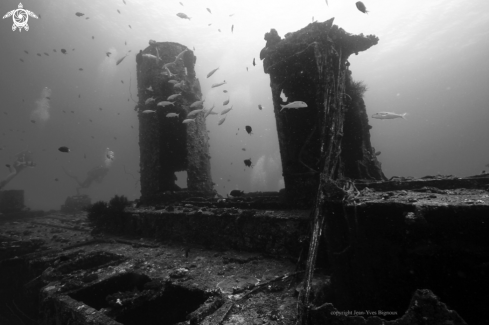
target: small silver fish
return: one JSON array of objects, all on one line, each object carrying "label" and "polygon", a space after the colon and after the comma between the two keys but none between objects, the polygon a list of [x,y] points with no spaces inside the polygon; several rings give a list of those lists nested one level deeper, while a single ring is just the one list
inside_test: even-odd
[{"label": "small silver fish", "polygon": [[258,107],[261,111],[263,108],[261,104],[259,104]]},{"label": "small silver fish", "polygon": [[179,93],[177,94],[175,94],[168,97],[167,100],[172,100],[182,95]]},{"label": "small silver fish", "polygon": [[168,118],[175,117],[179,117],[179,114],[175,113],[169,113],[165,116]]},{"label": "small silver fish", "polygon": [[190,105],[191,108],[198,107],[198,106],[202,106],[205,100],[201,100],[203,101],[196,101]]},{"label": "small silver fish", "polygon": [[145,110],[141,113],[147,114],[151,113],[155,113],[157,111],[151,110]]},{"label": "small silver fish", "polygon": [[218,125],[219,125],[223,124],[226,118],[226,116],[222,118],[221,118],[218,123]]},{"label": "small silver fish", "polygon": [[216,83],[211,86],[211,88],[219,87],[220,86],[226,84],[226,82],[224,81],[221,83]]},{"label": "small silver fish", "polygon": [[389,112],[379,112],[372,115],[372,118],[379,119],[390,119],[401,118],[405,119],[405,117],[407,114],[408,113],[400,114]]},{"label": "small silver fish", "polygon": [[228,105],[230,100],[228,98],[227,100],[223,102],[223,106],[227,105],[227,103]]},{"label": "small silver fish", "polygon": [[281,111],[286,108],[290,109],[291,108],[299,108],[308,107],[308,106],[305,102],[301,101],[295,101],[286,105],[281,105],[282,109],[279,111]]},{"label": "small silver fish", "polygon": [[186,119],[182,121],[183,124],[187,124],[191,122],[194,122],[196,120],[194,119]]},{"label": "small silver fish", "polygon": [[212,110],[213,110],[215,105],[213,105],[210,109],[206,111],[204,115],[204,119],[209,115],[211,114]]},{"label": "small silver fish", "polygon": [[174,105],[174,102],[166,101],[162,101],[158,103],[157,106],[165,107],[170,105]]},{"label": "small silver fish", "polygon": [[232,110],[233,106],[231,106],[231,107],[224,110],[219,114],[222,115],[226,114],[230,111]]},{"label": "small silver fish", "polygon": [[152,97],[148,98],[145,102],[145,105],[147,105],[152,102],[156,100],[155,99],[154,97]]},{"label": "small silver fish", "polygon": [[149,91],[152,92],[153,92],[153,90],[152,86],[149,87],[145,89]]},{"label": "small silver fish", "polygon": [[157,56],[150,54],[143,54],[142,56],[149,59],[153,59],[157,60],[158,59]]},{"label": "small silver fish", "polygon": [[185,13],[177,13],[176,15],[181,18],[183,19],[187,19],[190,20],[191,18],[192,17],[188,17]]},{"label": "small silver fish", "polygon": [[207,74],[207,78],[208,78],[214,74],[219,68],[219,67],[215,69],[214,69]]},{"label": "small silver fish", "polygon": [[187,118],[191,116],[193,116],[199,113],[204,111],[204,109],[198,109],[194,110],[190,112],[187,114]]},{"label": "small silver fish", "polygon": [[185,53],[186,51],[187,53],[188,49],[185,49],[176,56],[175,62],[180,60],[184,57],[183,56]]}]

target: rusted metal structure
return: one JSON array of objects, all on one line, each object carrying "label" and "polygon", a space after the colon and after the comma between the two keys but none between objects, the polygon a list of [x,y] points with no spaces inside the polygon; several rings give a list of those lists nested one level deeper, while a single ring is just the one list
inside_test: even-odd
[{"label": "rusted metal structure", "polygon": [[[352,35],[334,25],[332,19],[322,23],[315,22],[296,32],[288,34],[283,40],[274,29],[265,35],[266,46],[260,53],[265,73],[269,74],[274,105],[286,192],[289,199],[311,205],[319,184],[319,174],[325,165],[331,178],[338,179],[345,178],[381,180],[385,178],[371,146],[368,121],[362,97],[362,91],[357,89],[358,85],[351,80],[348,58],[351,54],[366,50],[378,42],[378,38],[374,36]],[[307,102],[308,108],[292,109],[282,109],[282,105],[287,104],[280,99],[283,92],[289,102],[302,101]]]},{"label": "rusted metal structure", "polygon": [[[199,80],[195,76],[194,66],[196,58],[192,51],[180,44],[171,42],[158,42],[150,41],[150,45],[136,56],[139,103],[136,107],[139,113],[140,131],[140,143],[141,199],[143,203],[151,204],[158,203],[167,193],[180,190],[175,183],[176,177],[174,172],[187,171],[187,190],[191,192],[199,192],[202,196],[213,192],[210,170],[210,157],[208,151],[208,137],[203,113],[195,115],[195,121],[187,124],[182,123],[192,109],[190,105],[202,97]],[[179,94],[168,106],[157,106],[160,101],[168,101],[168,96]],[[177,113],[177,117],[166,117],[170,113]],[[150,110],[155,112],[145,112]]]}]

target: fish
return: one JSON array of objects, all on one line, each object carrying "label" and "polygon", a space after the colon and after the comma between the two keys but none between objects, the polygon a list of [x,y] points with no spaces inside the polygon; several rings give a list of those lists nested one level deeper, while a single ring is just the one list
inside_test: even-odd
[{"label": "fish", "polygon": [[232,110],[233,106],[230,106],[232,107],[223,110],[220,114],[221,115],[227,114],[228,112]]},{"label": "fish", "polygon": [[379,119],[383,119],[381,120],[388,119],[403,118],[404,120],[407,113],[402,114],[398,114],[390,112],[379,112],[372,115],[372,118]]},{"label": "fish", "polygon": [[41,54],[39,53],[37,53],[37,56],[41,57]]},{"label": "fish", "polygon": [[184,6],[182,2],[178,2],[183,6]]},{"label": "fish", "polygon": [[263,108],[264,107],[260,104],[259,103],[258,107],[261,111]]},{"label": "fish", "polygon": [[231,30],[232,34],[233,33],[234,27],[234,25],[232,25]]},{"label": "fish", "polygon": [[91,18],[87,16],[85,19],[87,20]]},{"label": "fish", "polygon": [[223,124],[226,118],[226,116],[222,118],[221,118],[218,123],[218,125],[219,125]]},{"label": "fish", "polygon": [[228,93],[228,91],[227,90],[223,90],[223,93]]},{"label": "fish", "polygon": [[242,148],[242,151],[246,151],[246,148]]},{"label": "fish", "polygon": [[236,190],[232,190],[230,193],[231,196],[236,197],[242,196],[244,195],[244,191]]},{"label": "fish", "polygon": [[222,32],[220,31],[222,30],[218,29],[219,32]]},{"label": "fish", "polygon": [[191,122],[194,122],[195,121],[195,117],[194,119],[186,119],[182,121],[183,124],[187,124]]},{"label": "fish", "polygon": [[253,166],[251,160],[251,158],[244,160],[244,163],[246,167],[250,167],[252,168]]},{"label": "fish", "polygon": [[211,10],[208,8],[206,8],[208,12],[212,14]]},{"label": "fish", "polygon": [[154,97],[152,97],[148,98],[145,102],[145,105],[147,105],[152,102],[156,100],[155,99]]},{"label": "fish", "polygon": [[111,57],[109,56],[113,53],[109,52],[106,52],[106,56],[109,57]]},{"label": "fish", "polygon": [[121,83],[124,84],[123,80],[121,80]]},{"label": "fish", "polygon": [[56,181],[58,181],[58,178],[53,179]]},{"label": "fish", "polygon": [[377,151],[376,153],[375,151],[375,156],[377,156],[381,155],[381,151]]},{"label": "fish", "polygon": [[219,67],[211,71],[207,74],[207,78],[208,78],[214,74],[219,68]]},{"label": "fish", "polygon": [[56,49],[52,49],[54,50],[52,51],[56,53],[57,52]]},{"label": "fish", "polygon": [[65,54],[68,52],[64,49],[61,49],[61,51],[64,55]]},{"label": "fish", "polygon": [[79,94],[78,98],[81,98],[81,95]]},{"label": "fish", "polygon": [[190,20],[191,18],[192,17],[188,17],[185,13],[177,13],[176,15],[181,18],[183,19],[187,19]]},{"label": "fish", "polygon": [[284,105],[280,104],[282,108],[280,111],[281,111],[286,108],[290,109],[291,108],[299,108],[308,107],[308,106],[305,102],[301,101],[295,101],[286,105]]},{"label": "fish", "polygon": [[204,119],[209,115],[211,114],[212,110],[213,110],[215,105],[213,105],[210,109],[206,111],[204,115]]},{"label": "fish", "polygon": [[83,71],[83,68],[79,68],[79,71]]},{"label": "fish", "polygon": [[230,100],[228,99],[223,102],[223,106],[227,105],[227,103],[228,105]]},{"label": "fish", "polygon": [[26,50],[23,51],[27,54],[28,54],[30,53]]},{"label": "fish", "polygon": [[68,153],[70,152],[70,149],[69,148],[65,146],[62,146],[57,149],[61,152]]},{"label": "fish", "polygon": [[150,54],[143,54],[142,56],[149,59],[153,59],[157,60],[158,58],[157,56]]},{"label": "fish", "polygon": [[150,87],[146,88],[147,91],[153,92],[153,90],[152,86],[148,86]]},{"label": "fish", "polygon": [[125,5],[127,5],[125,1],[126,0],[122,0]]},{"label": "fish", "polygon": [[43,53],[47,56],[49,56],[49,54],[45,52]]},{"label": "fish", "polygon": [[200,100],[202,101],[196,101],[190,105],[191,108],[198,107],[198,106],[202,106],[205,100]]},{"label": "fish", "polygon": [[165,116],[168,118],[175,117],[179,117],[179,114],[175,113],[169,113]]},{"label": "fish", "polygon": [[182,95],[179,93],[178,94],[174,94],[168,97],[167,100],[172,100]]},{"label": "fish", "polygon": [[156,111],[152,110],[145,110],[141,113],[147,114],[152,113],[156,113]]},{"label": "fish", "polygon": [[130,29],[132,29],[131,25],[128,25]]},{"label": "fish", "polygon": [[34,120],[29,120],[34,124],[37,122]]},{"label": "fish", "polygon": [[255,63],[255,57],[253,60],[253,66],[257,65]]},{"label": "fish", "polygon": [[355,3],[357,4],[356,5],[357,9],[363,13],[368,13],[368,11],[366,9],[365,4],[364,6],[363,2],[359,1]]},{"label": "fish", "polygon": [[99,110],[102,111],[102,109],[103,108],[99,107]]},{"label": "fish", "polygon": [[18,59],[22,62],[24,62],[24,60],[22,59]]},{"label": "fish", "polygon": [[128,55],[130,51],[126,54],[126,55],[118,60],[117,59],[116,65],[119,65]]},{"label": "fish", "polygon": [[325,0],[325,1],[327,5],[328,6],[329,6],[328,1],[329,0]]},{"label": "fish", "polygon": [[234,12],[233,14],[230,14],[229,17],[230,17],[234,16]]},{"label": "fish", "polygon": [[184,55],[188,50],[188,48],[186,48],[186,49],[179,53],[176,57],[174,62],[176,62],[182,59]]},{"label": "fish", "polygon": [[245,125],[245,128],[249,135],[250,134],[251,136],[252,132],[252,127],[247,125],[246,127]]},{"label": "fish", "polygon": [[8,168],[12,167],[9,165],[11,164],[9,164],[4,165]]},{"label": "fish", "polygon": [[197,109],[192,111],[187,114],[187,118],[189,117],[197,114],[204,111],[204,109]]},{"label": "fish", "polygon": [[170,105],[174,105],[174,102],[166,101],[162,101],[158,103],[157,106],[165,107]]},{"label": "fish", "polygon": [[211,88],[219,87],[220,86],[226,84],[226,83],[224,80],[222,83],[218,83],[212,84]]},{"label": "fish", "polygon": [[80,12],[76,12],[75,15],[79,17],[81,17],[85,15],[85,14]]},{"label": "fish", "polygon": [[117,9],[117,11],[120,15],[122,13]]},{"label": "fish", "polygon": [[92,36],[92,41],[94,38],[94,36]]},{"label": "fish", "polygon": [[248,67],[246,67],[247,72],[248,71]]}]

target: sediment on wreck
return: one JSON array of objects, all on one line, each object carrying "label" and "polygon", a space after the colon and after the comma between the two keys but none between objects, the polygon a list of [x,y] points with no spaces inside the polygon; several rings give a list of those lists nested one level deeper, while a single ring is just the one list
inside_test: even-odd
[{"label": "sediment on wreck", "polygon": [[[196,58],[193,52],[183,45],[171,42],[156,42],[152,41],[148,47],[140,52],[136,57],[139,102],[136,107],[139,117],[141,201],[146,204],[152,204],[160,202],[162,193],[170,191],[180,191],[179,187],[175,184],[176,178],[175,172],[187,171],[187,191],[198,192],[202,195],[210,194],[213,190],[210,169],[210,162],[208,138],[205,122],[203,114],[196,115],[194,122],[186,124],[182,123],[191,110],[190,105],[202,98],[199,81],[196,77],[194,69]],[[171,101],[175,103],[163,107],[156,105],[162,101],[167,101],[168,97],[178,93],[182,94]],[[165,117],[170,113],[180,114],[176,117]],[[152,110],[156,113],[142,113],[147,110]]]},{"label": "sediment on wreck", "polygon": [[[378,38],[372,35],[367,36],[350,34],[333,24],[333,18],[323,23],[315,22],[296,32],[287,35],[283,40],[274,29],[265,35],[266,47],[260,52],[260,57],[264,62],[264,72],[270,75],[270,84],[272,92],[286,192],[289,199],[311,205],[319,184],[319,175],[324,165],[328,166],[328,173],[335,179],[347,178],[380,180],[385,178],[371,148],[368,120],[362,99],[350,92],[351,79],[348,58],[351,54],[367,50],[378,42]],[[287,97],[287,102],[302,101],[307,102],[308,108],[292,109],[282,109],[281,105],[287,104],[281,100],[281,92]]]}]

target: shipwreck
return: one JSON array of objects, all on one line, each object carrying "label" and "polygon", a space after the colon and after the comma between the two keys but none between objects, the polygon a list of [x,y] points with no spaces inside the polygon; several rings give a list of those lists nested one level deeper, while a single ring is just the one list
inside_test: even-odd
[{"label": "shipwreck", "polygon": [[[489,305],[489,176],[483,175],[461,178],[450,176],[427,176],[419,179],[398,177],[386,179],[371,143],[362,85],[352,79],[348,58],[367,50],[379,42],[376,36],[352,35],[335,25],[332,20],[315,22],[283,38],[273,29],[265,35],[266,44],[260,54],[265,74],[269,74],[279,141],[285,186],[280,192],[260,192],[222,198],[216,196],[212,186],[205,119],[200,114],[192,124],[181,123],[191,109],[190,104],[201,99],[200,84],[193,68],[197,59],[192,51],[181,44],[153,41],[136,56],[139,101],[136,107],[140,125],[141,200],[135,203],[117,195],[109,202],[95,202],[85,215],[49,213],[2,216],[0,259],[0,318],[9,324],[377,324],[488,324],[489,318],[483,307]],[[176,83],[181,94],[178,104],[156,109],[155,97],[166,98],[175,93]],[[282,110],[281,92],[291,101],[307,101],[307,110]],[[187,189],[175,186],[175,172],[187,171]],[[178,114],[177,118],[166,118],[169,113]],[[155,114],[142,113],[151,109]]]}]

